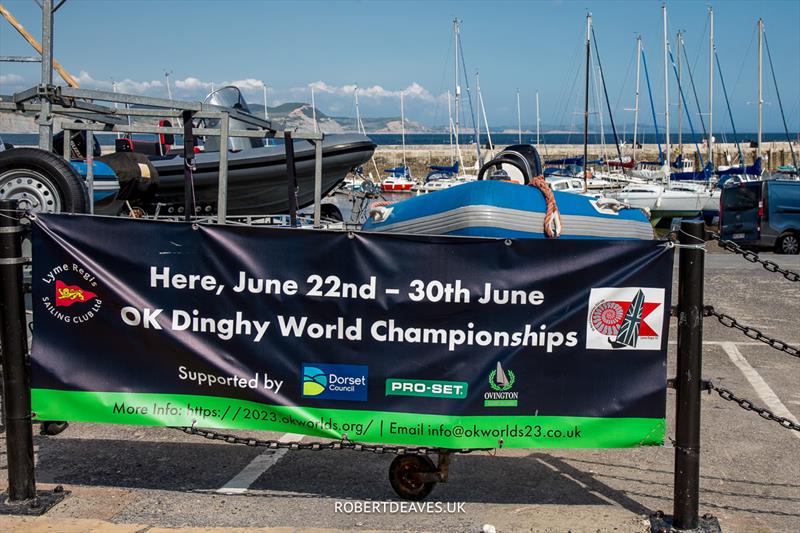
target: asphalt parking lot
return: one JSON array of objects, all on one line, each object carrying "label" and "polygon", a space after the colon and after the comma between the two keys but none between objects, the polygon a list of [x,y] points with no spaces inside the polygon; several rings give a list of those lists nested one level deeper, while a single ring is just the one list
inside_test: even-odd
[{"label": "asphalt parking lot", "polygon": [[[169,429],[73,423],[66,431],[56,437],[35,436],[37,480],[43,489],[62,484],[71,494],[45,516],[55,531],[92,531],[115,527],[114,531],[153,531],[174,527],[286,528],[286,532],[302,528],[407,531],[479,531],[487,523],[502,531],[649,531],[648,515],[658,510],[672,513],[673,446],[601,450],[501,450],[454,457],[448,483],[438,485],[427,500],[446,503],[464,502],[463,512],[355,513],[337,512],[344,502],[399,501],[388,483],[388,468],[393,456],[350,451],[275,451],[211,441]],[[800,523],[800,433],[783,428],[713,394],[702,395],[701,513],[715,514],[726,532],[797,531]],[[726,328],[710,317],[704,322],[704,378],[789,418],[800,419],[800,361]],[[708,253],[705,283],[706,303],[765,333],[795,345],[800,345],[800,286],[729,253]],[[32,531],[37,521],[0,518],[0,530]],[[766,255],[788,269],[800,270],[800,257]],[[669,375],[675,375],[675,321],[670,331]],[[674,391],[668,393],[668,435],[674,435]],[[269,438],[296,439],[293,435],[267,434]],[[5,470],[5,446],[2,442],[2,466]]]}]

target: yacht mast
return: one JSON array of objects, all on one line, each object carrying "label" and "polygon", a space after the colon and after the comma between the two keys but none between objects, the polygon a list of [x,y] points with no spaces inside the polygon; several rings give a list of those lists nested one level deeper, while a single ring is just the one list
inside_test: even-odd
[{"label": "yacht mast", "polygon": [[634,120],[633,143],[632,159],[635,164],[636,158],[637,140],[638,120],[639,106],[640,84],[641,51],[641,36],[637,34],[637,65],[636,86],[634,110]]},{"label": "yacht mast", "polygon": [[669,88],[668,65],[668,41],[667,14],[666,3],[662,4],[663,24],[664,71],[665,117],[665,179],[669,182],[671,170],[670,126],[669,103]]},{"label": "yacht mast", "polygon": [[493,158],[494,153],[494,149],[491,137],[490,127],[489,126],[481,91],[478,86],[478,97],[484,124],[485,124],[487,132],[487,137],[489,145],[489,150]]},{"label": "yacht mast", "polygon": [[713,80],[714,58],[714,27],[713,8],[709,7],[710,32],[709,35],[709,114],[708,137],[708,160],[711,165],[712,171],[714,167],[713,150],[714,137],[713,136]]},{"label": "yacht mast", "polygon": [[536,95],[536,145],[538,151],[540,144],[540,118],[539,97],[539,93],[537,90]]},{"label": "yacht mast", "polygon": [[584,192],[588,191],[588,180],[589,176],[588,172],[588,131],[589,109],[589,95],[590,73],[590,66],[591,22],[591,13],[587,13],[586,40],[586,53],[585,76],[585,90],[584,94],[585,98],[584,115],[584,140],[583,163],[584,185]]},{"label": "yacht mast", "polygon": [[[480,144],[481,122],[481,115],[482,114],[478,113],[477,122],[476,139],[476,143],[478,147],[478,152],[480,155]],[[480,79],[479,72],[480,71],[476,70],[476,91],[478,95],[478,98],[480,98]],[[479,155],[477,163],[478,169],[483,163],[482,158]]]},{"label": "yacht mast", "polygon": [[314,125],[314,132],[317,133],[318,131],[318,127],[316,115],[315,98],[315,94],[313,85],[310,86],[311,90],[311,97],[312,113],[312,117]]},{"label": "yacht mast", "polygon": [[358,94],[358,86],[356,85],[354,89],[355,108],[356,116],[356,128],[358,133],[364,133],[362,130],[361,125],[360,110]]},{"label": "yacht mast", "polygon": [[[453,22],[454,26],[454,39],[455,45],[454,66],[455,100],[455,121],[454,134],[457,160],[460,162],[459,132],[460,127],[459,120],[460,97],[459,70],[459,36],[460,26],[458,18],[454,18]],[[460,167],[464,165],[461,163]]]},{"label": "yacht mast", "polygon": [[763,21],[760,17],[758,23],[758,100],[757,104],[758,108],[757,126],[758,124],[757,141],[757,158],[760,158],[762,154],[762,108],[763,104],[762,81],[762,45]]},{"label": "yacht mast", "polygon": [[517,89],[516,98],[517,96],[517,104],[518,126],[518,143],[522,145],[521,126],[521,117],[520,102],[520,98],[519,89]]},{"label": "yacht mast", "polygon": [[[267,96],[267,92],[268,88],[264,83],[263,88],[263,92],[264,110],[265,120],[269,121],[268,109]],[[270,145],[270,141],[268,136],[266,139],[265,137],[265,145],[268,146]]]},{"label": "yacht mast", "polygon": [[[676,37],[677,63],[677,79],[680,92],[682,73],[681,57],[682,39],[682,32],[679,30]],[[682,100],[679,96],[678,101],[678,142],[679,152],[682,161],[683,157],[682,132]]]},{"label": "yacht mast", "polygon": [[404,91],[401,91],[400,94],[401,121],[401,132],[402,146],[403,162],[404,172],[407,167],[406,164],[406,157],[405,134],[405,128],[404,105]]},{"label": "yacht mast", "polygon": [[451,151],[451,155],[450,164],[453,165],[454,161],[454,155],[455,153],[453,141],[453,119],[451,98],[451,94],[449,90],[447,91],[448,111],[448,122],[449,140]]}]

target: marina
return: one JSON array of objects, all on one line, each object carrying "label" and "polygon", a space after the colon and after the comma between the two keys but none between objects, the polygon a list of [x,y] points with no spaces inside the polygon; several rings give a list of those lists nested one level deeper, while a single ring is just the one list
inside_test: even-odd
[{"label": "marina", "polygon": [[[624,37],[606,18],[615,2],[597,2],[590,11],[570,5],[513,6],[528,17],[537,10],[570,29],[537,60],[549,65],[532,78],[504,48],[487,62],[485,29],[474,25],[476,5],[432,2],[431,46],[387,65],[368,62],[383,41],[344,62],[363,86],[336,77],[296,86],[321,53],[320,42],[291,44],[298,57],[279,56],[285,80],[245,78],[254,66],[246,47],[219,40],[213,81],[187,74],[203,35],[175,43],[161,80],[134,81],[143,62],[123,52],[133,73],[105,82],[76,67],[73,47],[56,38],[74,32],[74,13],[101,18],[100,11],[70,0],[39,0],[32,6],[0,5],[4,43],[0,63],[0,360],[2,387],[0,530],[19,531],[536,531],[792,531],[800,513],[796,463],[788,460],[800,436],[796,328],[800,274],[800,135],[787,24],[753,5],[736,14],[723,5],[630,4],[623,18],[642,29]],[[387,6],[368,2],[359,16],[313,4],[331,20],[370,21]],[[745,25],[753,32],[747,49],[730,35]],[[82,54],[86,68],[98,73],[103,60]],[[270,14],[292,11],[277,1]],[[442,15],[445,7],[471,16]],[[429,72],[442,78],[434,91]],[[333,39],[330,51],[349,45]]]}]

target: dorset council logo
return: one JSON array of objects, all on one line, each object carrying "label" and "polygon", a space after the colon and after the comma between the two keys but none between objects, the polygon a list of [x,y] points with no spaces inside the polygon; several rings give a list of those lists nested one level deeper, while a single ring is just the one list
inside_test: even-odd
[{"label": "dorset council logo", "polygon": [[305,366],[303,369],[303,396],[317,396],[323,393],[327,387],[327,375],[318,368],[309,366]]},{"label": "dorset council logo", "polygon": [[665,290],[660,288],[619,287],[621,288],[591,288],[588,308],[586,348],[606,350],[622,349],[635,350],[657,350],[661,348],[661,334],[663,323]]}]

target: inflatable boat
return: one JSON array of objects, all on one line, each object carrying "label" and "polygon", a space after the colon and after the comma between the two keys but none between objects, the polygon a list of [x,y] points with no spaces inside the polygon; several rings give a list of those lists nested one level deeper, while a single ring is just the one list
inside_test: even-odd
[{"label": "inflatable boat", "polygon": [[[361,228],[365,231],[394,233],[512,238],[627,239],[654,239],[654,232],[647,215],[643,210],[629,207],[613,199],[599,198],[551,190],[541,175],[541,160],[534,146],[519,145],[508,148],[481,168],[478,180],[423,196],[419,196],[391,204],[384,202],[375,205],[370,211],[370,217]],[[508,180],[507,166],[513,166],[523,175],[524,183]]]}]

